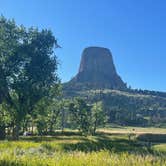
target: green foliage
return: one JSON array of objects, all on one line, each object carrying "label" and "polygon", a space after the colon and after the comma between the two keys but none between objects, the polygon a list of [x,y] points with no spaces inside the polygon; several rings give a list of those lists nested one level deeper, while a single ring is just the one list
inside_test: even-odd
[{"label": "green foliage", "polygon": [[37,130],[39,135],[43,135],[46,131],[47,127],[46,124],[47,126],[46,119],[45,120],[44,116],[38,116],[37,121],[36,119],[36,124]]},{"label": "green foliage", "polygon": [[57,126],[56,126],[60,119],[61,119],[61,115],[64,108],[65,101],[61,100],[58,100],[54,98],[47,100],[41,100],[38,104],[35,110],[34,114],[34,118],[36,122],[36,126],[39,134],[50,134],[50,135],[54,134],[54,132]]},{"label": "green foliage", "polygon": [[6,103],[9,109],[7,110],[12,110],[13,126],[13,136],[18,139],[21,121],[25,118],[27,114],[32,114],[37,103],[42,99],[48,97],[53,94],[51,89],[57,89],[58,79],[56,71],[57,71],[57,60],[54,54],[54,48],[58,46],[55,38],[50,30],[44,29],[40,31],[36,28],[31,28],[27,29],[22,26],[17,26],[14,21],[8,20],[1,16],[0,19],[0,71],[1,75],[0,80],[0,105],[4,102]]},{"label": "green foliage", "polygon": [[98,103],[94,103],[92,108],[91,111],[91,119],[92,133],[95,134],[97,127],[102,126],[102,127],[106,124],[108,117],[107,119],[106,111],[104,109],[103,103],[101,102],[96,102]]},{"label": "green foliage", "polygon": [[78,96],[79,96],[84,99],[88,101],[87,102],[92,104],[99,101],[102,101],[104,106],[104,110],[106,111],[108,117],[108,121],[109,123],[113,123],[121,125],[140,126],[164,126],[166,122],[166,101],[164,93],[151,93],[147,91],[144,92],[140,91],[134,91],[128,90],[124,91],[109,89],[86,90],[75,90],[65,89],[65,87],[64,86],[64,91],[65,97],[72,98]]},{"label": "green foliage", "polygon": [[75,124],[79,130],[80,131],[84,134],[88,134],[90,130],[90,123],[91,111],[91,107],[88,105],[87,105],[85,101],[79,98],[75,98],[73,102],[71,102],[69,106],[69,110],[71,114],[71,119]]},{"label": "green foliage", "polygon": [[71,122],[84,134],[95,134],[97,128],[103,126],[107,121],[107,116],[105,110],[104,112],[104,107],[102,102],[97,102],[92,105],[93,104],[87,104],[85,100],[79,98],[75,98],[69,105],[69,110],[71,118]]},{"label": "green foliage", "polygon": [[6,128],[9,124],[10,126],[11,120],[12,120],[10,115],[5,106],[5,103],[2,103],[0,106],[0,139],[5,139],[6,135]]}]

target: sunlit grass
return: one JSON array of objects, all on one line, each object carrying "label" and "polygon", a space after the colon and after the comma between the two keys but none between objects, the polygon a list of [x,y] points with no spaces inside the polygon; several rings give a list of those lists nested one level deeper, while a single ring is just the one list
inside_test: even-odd
[{"label": "sunlit grass", "polygon": [[166,154],[166,144],[156,144],[158,145],[154,145],[153,148],[158,151],[161,152],[165,152]]},{"label": "sunlit grass", "polygon": [[89,153],[79,152],[77,151],[69,153],[55,153],[49,156],[45,154],[46,155],[41,154],[43,155],[37,154],[38,155],[23,154],[19,156],[8,153],[3,153],[0,157],[0,165],[7,166],[34,166],[38,165],[43,166],[91,166],[110,166],[108,165],[115,166],[120,165],[127,166],[131,166],[135,165],[136,166],[144,165],[151,166],[149,165],[164,166],[166,163],[166,161],[164,157],[158,157],[160,156],[155,157],[149,154],[149,155],[144,156],[135,154],[123,153],[118,154],[104,150],[102,150],[103,151]]},{"label": "sunlit grass", "polygon": [[124,127],[120,126],[112,127],[109,126],[109,128],[101,129],[97,130],[100,131],[110,133],[117,133],[121,134],[120,133],[124,134],[129,133],[142,134],[146,133],[159,134],[166,134],[166,128],[162,128],[150,127],[146,128],[148,127]]},{"label": "sunlit grass", "polygon": [[114,134],[110,132],[104,133],[99,133],[95,136],[86,136],[88,137],[77,135],[67,134],[62,135],[58,134],[57,136],[50,137],[38,137],[40,136],[32,137],[23,137],[18,141],[0,141],[0,166],[50,166],[138,166],[142,165],[151,166],[151,165],[158,166],[166,166],[166,157],[165,159],[166,151],[166,144],[154,144],[150,148],[138,143],[135,137],[130,141],[127,134]]}]

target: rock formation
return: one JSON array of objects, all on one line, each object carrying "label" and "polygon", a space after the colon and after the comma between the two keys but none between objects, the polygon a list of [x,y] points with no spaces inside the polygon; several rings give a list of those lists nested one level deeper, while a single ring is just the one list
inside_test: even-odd
[{"label": "rock formation", "polygon": [[91,88],[95,89],[100,88],[121,89],[125,89],[126,87],[126,85],[125,84],[117,73],[114,65],[112,55],[109,49],[100,47],[87,47],[89,48],[85,48],[82,54],[82,57],[78,73],[70,82],[65,85],[70,85],[70,88],[78,87],[80,88],[82,87],[87,88]]}]

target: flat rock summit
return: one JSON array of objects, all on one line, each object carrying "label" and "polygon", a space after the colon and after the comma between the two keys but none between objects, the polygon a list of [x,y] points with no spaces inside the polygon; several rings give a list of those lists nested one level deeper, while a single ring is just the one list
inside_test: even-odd
[{"label": "flat rock summit", "polygon": [[90,88],[94,89],[99,88],[120,89],[124,89],[126,88],[126,84],[122,81],[121,77],[117,74],[115,66],[113,62],[112,54],[111,53],[109,49],[101,47],[88,47],[83,50],[83,51],[80,65],[79,70],[76,76],[67,83],[65,84],[71,87],[69,88],[74,88],[79,89],[84,87],[85,88]]}]

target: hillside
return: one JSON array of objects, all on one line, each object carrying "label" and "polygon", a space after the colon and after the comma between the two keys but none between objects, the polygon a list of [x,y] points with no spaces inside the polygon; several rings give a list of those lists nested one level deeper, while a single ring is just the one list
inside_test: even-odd
[{"label": "hillside", "polygon": [[160,126],[166,123],[166,100],[165,93],[161,92],[148,91],[128,90],[125,91],[109,89],[105,89],[101,90],[102,89],[94,90],[84,90],[80,91],[76,90],[72,90],[64,89],[64,95],[66,98],[81,97],[88,101],[86,102],[93,103],[98,101],[102,101],[104,104],[109,120],[110,123],[115,123],[123,125],[136,125],[141,126],[156,125]]}]

